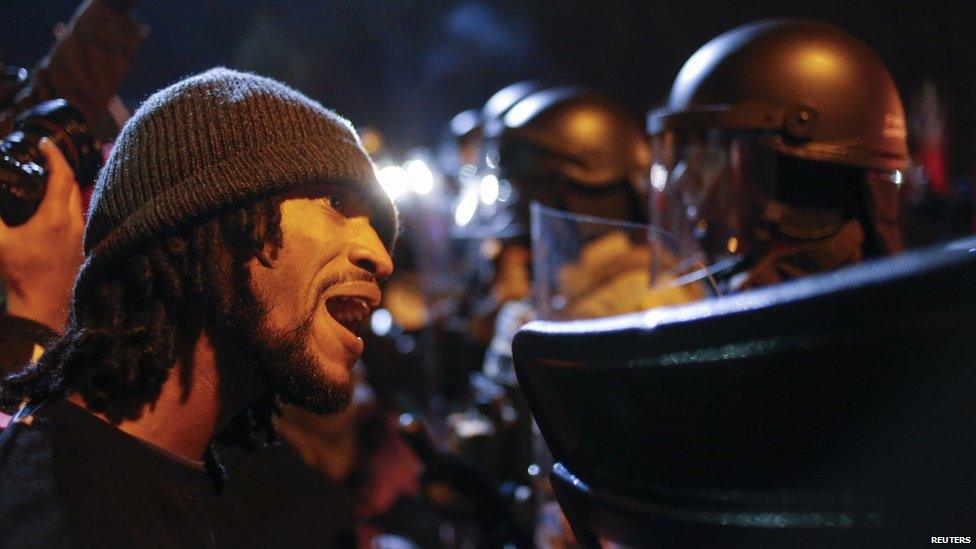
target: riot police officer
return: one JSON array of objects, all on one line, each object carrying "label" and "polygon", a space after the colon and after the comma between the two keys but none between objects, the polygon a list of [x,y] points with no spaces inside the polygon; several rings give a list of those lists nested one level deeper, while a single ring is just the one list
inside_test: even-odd
[{"label": "riot police officer", "polygon": [[529,297],[529,204],[535,202],[570,213],[622,220],[641,221],[646,219],[646,194],[643,189],[643,177],[649,162],[649,153],[644,135],[635,119],[627,109],[604,95],[581,88],[562,87],[536,91],[509,108],[498,126],[485,126],[485,157],[491,172],[481,179],[482,186],[498,185],[497,192],[484,192],[475,217],[481,220],[488,219],[492,234],[502,239],[497,258],[492,294],[498,302]]},{"label": "riot police officer", "polygon": [[676,78],[665,107],[650,113],[648,122],[654,145],[654,162],[651,172],[653,215],[656,225],[696,242],[707,255],[711,270],[729,290],[748,288],[833,269],[871,257],[895,253],[902,248],[898,219],[898,186],[908,158],[903,106],[890,74],[878,56],[864,42],[829,24],[802,20],[766,20],[739,27],[710,40],[687,61]]},{"label": "riot police officer", "polygon": [[[540,89],[501,109],[500,93],[485,106],[484,113],[505,112],[499,117],[487,116],[483,126],[485,161],[477,175],[475,192],[461,196],[455,218],[460,229],[481,243],[480,248],[490,253],[491,275],[487,291],[471,318],[474,333],[490,341],[481,375],[475,376],[473,387],[478,413],[470,413],[463,418],[469,423],[480,419],[490,426],[488,440],[463,442],[461,449],[472,448],[475,457],[494,477],[524,486],[529,480],[527,472],[533,460],[532,422],[516,383],[511,363],[511,339],[518,327],[533,316],[533,307],[528,301],[532,287],[529,206],[533,202],[570,213],[633,221],[646,220],[646,195],[642,187],[650,159],[646,140],[636,116],[610,98],[590,90],[571,87]],[[516,514],[524,524],[532,521],[533,512],[517,505]]]}]

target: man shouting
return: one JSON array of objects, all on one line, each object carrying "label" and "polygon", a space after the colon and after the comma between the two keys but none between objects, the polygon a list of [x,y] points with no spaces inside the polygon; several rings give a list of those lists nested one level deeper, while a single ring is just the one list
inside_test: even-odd
[{"label": "man shouting", "polygon": [[112,546],[207,547],[213,545],[209,516],[212,482],[223,479],[212,446],[217,437],[223,442],[250,444],[268,428],[277,399],[323,414],[341,410],[351,398],[350,370],[364,348],[354,330],[380,301],[379,282],[392,272],[390,252],[397,230],[395,208],[376,181],[371,164],[349,122],[278,81],[218,68],[172,85],[149,98],[125,126],[98,180],[85,232],[85,260],[76,281],[66,330],[32,367],[4,380],[3,397],[20,407],[0,441],[0,546]]}]

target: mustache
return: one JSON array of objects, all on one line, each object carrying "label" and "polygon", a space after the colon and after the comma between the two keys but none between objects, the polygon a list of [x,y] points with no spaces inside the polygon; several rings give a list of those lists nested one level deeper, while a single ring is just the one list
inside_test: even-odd
[{"label": "mustache", "polygon": [[322,281],[318,289],[318,297],[320,298],[330,288],[337,285],[353,282],[367,282],[379,285],[378,279],[369,272],[361,270],[347,271],[332,274]]}]

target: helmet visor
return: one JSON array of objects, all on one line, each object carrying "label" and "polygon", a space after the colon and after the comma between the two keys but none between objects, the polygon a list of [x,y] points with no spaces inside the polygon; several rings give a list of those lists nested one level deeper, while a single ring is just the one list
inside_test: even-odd
[{"label": "helmet visor", "polygon": [[516,210],[519,196],[512,184],[499,173],[497,151],[490,145],[481,156],[478,166],[468,165],[459,174],[459,191],[453,207],[454,236],[460,238],[484,239],[491,238],[511,238],[525,235],[528,230],[527,224],[521,215]]},{"label": "helmet visor", "polygon": [[537,318],[566,320],[602,317],[695,301],[715,294],[715,286],[708,277],[699,275],[702,256],[697,247],[682,248],[676,240],[643,224],[575,214],[533,203],[531,207],[532,227],[533,294]]},{"label": "helmet visor", "polygon": [[699,248],[703,253],[710,270],[719,271],[733,265],[756,248],[759,237],[757,222],[770,212],[773,197],[777,197],[776,154],[768,147],[762,146],[763,134],[756,132],[743,132],[709,128],[698,129],[668,130],[652,138],[653,160],[650,176],[651,184],[651,219],[655,229],[672,235],[685,248]]}]

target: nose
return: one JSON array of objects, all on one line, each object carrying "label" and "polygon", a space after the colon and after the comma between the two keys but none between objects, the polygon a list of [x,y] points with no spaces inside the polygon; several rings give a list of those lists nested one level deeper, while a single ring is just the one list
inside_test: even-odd
[{"label": "nose", "polygon": [[367,216],[357,218],[350,223],[353,233],[349,250],[349,258],[350,262],[373,275],[380,282],[391,275],[393,271],[393,261],[374,228],[370,224]]}]

